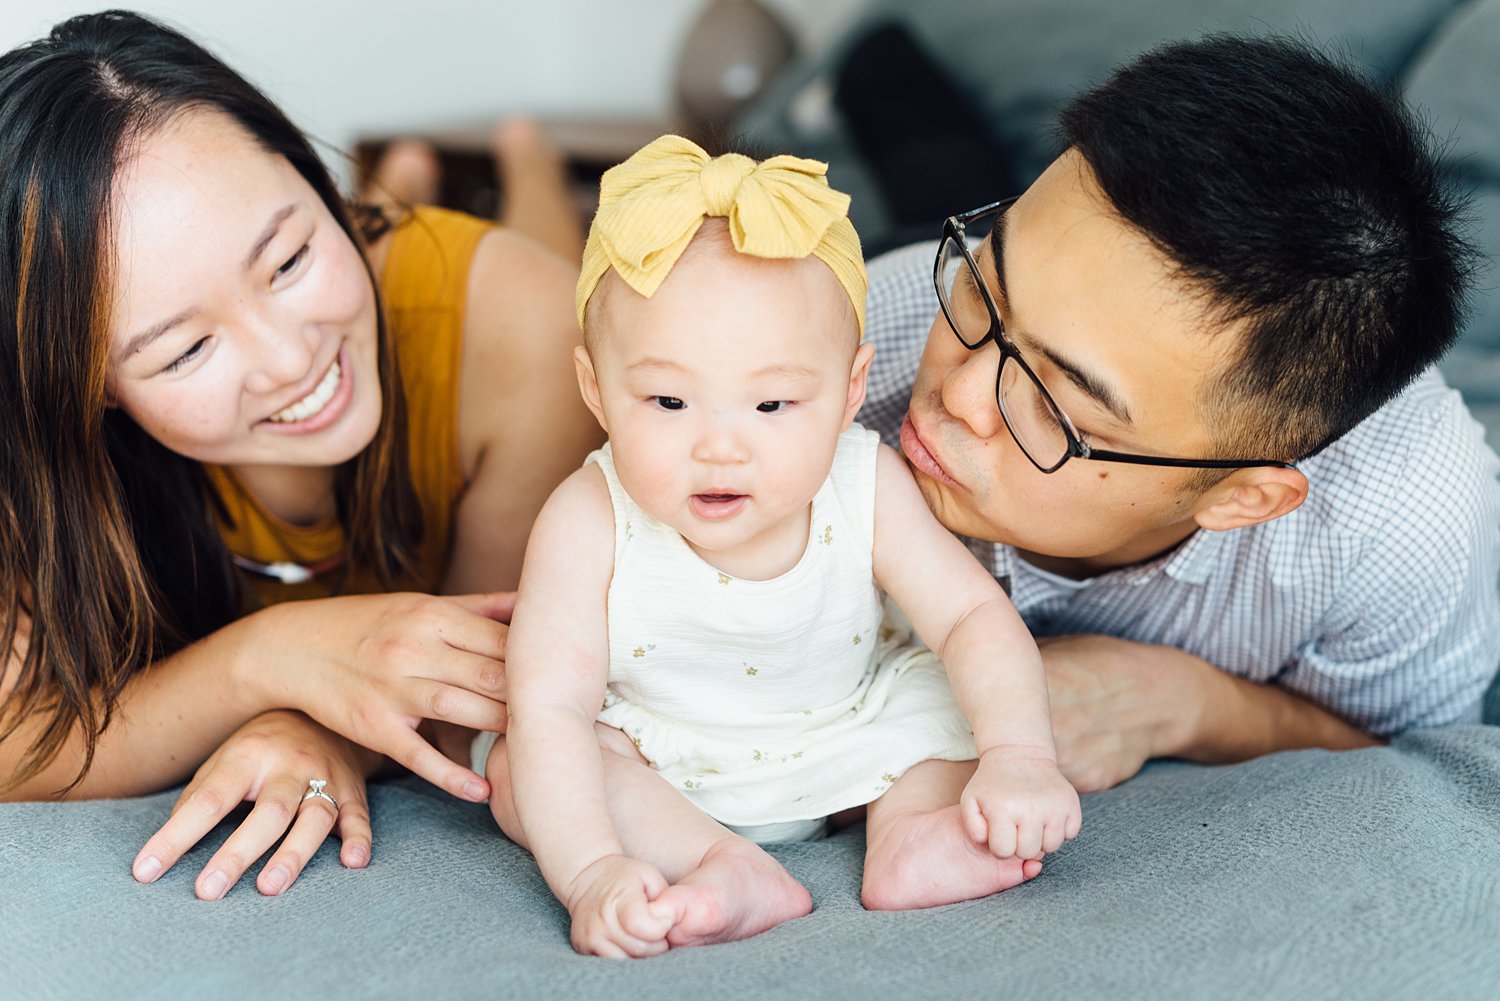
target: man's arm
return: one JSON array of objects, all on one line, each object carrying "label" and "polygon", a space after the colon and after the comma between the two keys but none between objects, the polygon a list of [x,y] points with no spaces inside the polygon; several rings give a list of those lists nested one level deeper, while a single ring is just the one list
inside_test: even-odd
[{"label": "man's arm", "polygon": [[1484,690],[1500,662],[1500,490],[1496,460],[1479,429],[1453,394],[1441,394],[1396,416],[1421,429],[1402,440],[1419,443],[1384,478],[1399,491],[1368,485],[1333,519],[1352,559],[1319,586],[1338,588],[1306,640],[1274,667],[1274,684],[1254,684],[1186,652],[1101,636],[1075,636],[1042,641],[1061,767],[1081,788],[1102,789],[1128,778],[1150,757],[1173,756],[1204,762],[1239,761],[1286,749],[1365,747],[1407,730],[1476,721]]},{"label": "man's arm", "polygon": [[1313,702],[1273,685],[1259,684],[1229,675],[1201,658],[1170,647],[1098,635],[1080,635],[1039,640],[1048,682],[1054,736],[1061,770],[1081,792],[1110,788],[1134,775],[1151,757],[1176,757],[1204,763],[1238,762],[1282,750],[1316,747],[1338,750],[1374,746],[1380,742]]}]

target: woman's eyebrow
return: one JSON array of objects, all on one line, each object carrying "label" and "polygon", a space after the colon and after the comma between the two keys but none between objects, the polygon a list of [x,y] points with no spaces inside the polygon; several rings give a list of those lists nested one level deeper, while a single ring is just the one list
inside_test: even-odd
[{"label": "woman's eyebrow", "polygon": [[174,327],[192,318],[198,311],[196,307],[192,307],[156,324],[131,338],[120,351],[117,357],[123,359],[131,357],[146,347]]},{"label": "woman's eyebrow", "polygon": [[243,267],[247,271],[252,268],[279,230],[280,226],[295,210],[295,205],[289,204],[277,211],[272,217],[252,247],[244,262]]}]

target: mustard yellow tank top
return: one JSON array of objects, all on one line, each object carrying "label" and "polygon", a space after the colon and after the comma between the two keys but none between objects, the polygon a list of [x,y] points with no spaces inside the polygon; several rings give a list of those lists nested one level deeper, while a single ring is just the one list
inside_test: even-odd
[{"label": "mustard yellow tank top", "polygon": [[[453,508],[464,486],[459,448],[458,401],[467,282],[477,243],[494,223],[442,209],[421,206],[392,233],[379,287],[397,355],[408,413],[410,466],[413,484],[423,514],[424,536],[418,555],[418,579],[408,582],[412,590],[437,591],[449,554]],[[275,516],[244,489],[228,467],[206,466],[209,479],[223,501],[228,517],[219,521],[223,539],[233,554],[262,565],[285,563],[305,567],[336,562],[345,549],[344,528],[334,519],[310,526],[293,525]],[[292,584],[258,573],[241,571],[250,591],[250,607],[284,601],[381,591],[372,571],[347,572],[339,567]]]}]

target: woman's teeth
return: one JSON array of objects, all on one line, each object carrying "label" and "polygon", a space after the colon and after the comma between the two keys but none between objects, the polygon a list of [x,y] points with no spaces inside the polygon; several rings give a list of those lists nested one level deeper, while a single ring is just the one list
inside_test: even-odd
[{"label": "woman's teeth", "polygon": [[319,413],[333,397],[339,385],[341,377],[341,367],[336,359],[331,367],[314,390],[305,397],[271,416],[269,420],[273,422],[284,423],[303,421]]}]

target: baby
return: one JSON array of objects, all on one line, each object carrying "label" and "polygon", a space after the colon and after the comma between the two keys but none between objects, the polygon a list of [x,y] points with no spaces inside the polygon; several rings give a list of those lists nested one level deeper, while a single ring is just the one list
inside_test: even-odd
[{"label": "baby", "polygon": [[[873,350],[861,342],[866,281],[858,240],[846,214],[848,197],[828,187],[823,164],[795,158],[710,157],[688,140],[666,135],[605,175],[576,298],[587,345],[575,355],[581,394],[611,439],[551,495],[531,535],[508,648],[510,732],[475,741],[495,791],[491,807],[504,832],[534,853],[545,879],[572,916],[572,943],[579,952],[626,957],[751,936],[811,910],[808,892],[757,844],[819,836],[830,815],[869,804],[863,903],[877,909],[926,907],[989,895],[1036,875],[1042,856],[1078,833],[1079,798],[1057,768],[1040,653],[998,583],[932,515],[898,455],[856,424]],[[884,588],[934,654],[881,626]]]}]

